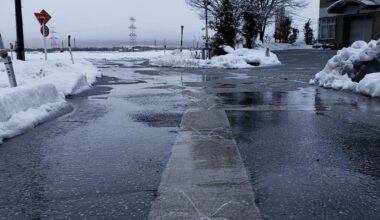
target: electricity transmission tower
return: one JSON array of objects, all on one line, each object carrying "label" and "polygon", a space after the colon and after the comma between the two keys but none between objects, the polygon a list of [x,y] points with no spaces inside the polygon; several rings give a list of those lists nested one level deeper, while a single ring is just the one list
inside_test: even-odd
[{"label": "electricity transmission tower", "polygon": [[56,32],[54,27],[52,27],[51,30],[51,38],[50,36],[51,44],[51,48],[54,49],[59,48],[58,38],[56,36],[57,32]]},{"label": "electricity transmission tower", "polygon": [[136,30],[137,28],[135,24],[136,24],[136,19],[133,17],[132,17],[128,20],[130,20],[130,24],[129,28],[130,32],[130,44],[132,48],[133,49],[136,45],[137,41],[137,37]]}]

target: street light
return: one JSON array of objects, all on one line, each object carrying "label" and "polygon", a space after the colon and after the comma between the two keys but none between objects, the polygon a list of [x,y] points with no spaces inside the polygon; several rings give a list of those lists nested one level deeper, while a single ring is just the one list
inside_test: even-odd
[{"label": "street light", "polygon": [[[208,22],[208,10],[209,2],[208,0],[204,0],[205,16],[205,48],[203,50],[203,54],[202,52],[203,58],[203,59],[207,59],[208,56],[209,58],[209,49],[210,51],[209,44],[209,39]],[[208,55],[206,55],[206,50],[208,53]]]},{"label": "street light", "polygon": [[204,40],[206,40],[205,43],[205,48],[208,48],[208,0],[204,0],[205,8],[205,35],[206,39]]}]

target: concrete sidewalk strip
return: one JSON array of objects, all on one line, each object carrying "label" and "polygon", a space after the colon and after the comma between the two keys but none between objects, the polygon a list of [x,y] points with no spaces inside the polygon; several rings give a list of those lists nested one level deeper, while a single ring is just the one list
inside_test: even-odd
[{"label": "concrete sidewalk strip", "polygon": [[153,205],[148,219],[160,220],[181,219],[220,219],[232,219],[237,220],[242,219],[260,219],[260,215],[254,201],[254,195],[243,163],[234,139],[231,132],[229,123],[225,112],[219,109],[205,110],[200,109],[195,111],[188,111],[183,117],[180,130],[173,148],[171,157],[163,174],[159,189],[158,196]]}]

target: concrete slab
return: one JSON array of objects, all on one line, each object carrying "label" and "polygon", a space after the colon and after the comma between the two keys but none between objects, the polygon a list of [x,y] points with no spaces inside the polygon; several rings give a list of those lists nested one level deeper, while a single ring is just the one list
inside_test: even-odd
[{"label": "concrete slab", "polygon": [[[158,197],[153,203],[149,218],[154,220],[163,219],[167,220],[176,219],[232,219],[237,220],[242,219],[260,219],[259,211],[256,206],[252,189],[243,163],[235,142],[231,133],[230,127],[225,111],[218,109],[203,109],[202,108],[195,110],[193,109],[184,114],[181,125],[181,129],[174,144],[171,157],[163,174],[158,193]],[[203,100],[199,102],[203,106],[213,106],[212,101]]]}]

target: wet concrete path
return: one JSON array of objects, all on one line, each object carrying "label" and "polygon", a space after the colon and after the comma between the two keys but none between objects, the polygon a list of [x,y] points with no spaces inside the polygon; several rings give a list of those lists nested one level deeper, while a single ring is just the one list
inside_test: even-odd
[{"label": "wet concrete path", "polygon": [[[0,146],[0,219],[48,219],[52,218],[95,219],[144,219],[162,216],[171,204],[183,204],[177,214],[185,217],[218,214],[214,217],[234,219],[234,215],[244,219],[243,215],[266,219],[377,219],[380,213],[380,100],[346,92],[327,90],[309,85],[308,80],[321,69],[334,52],[324,51],[287,51],[277,53],[283,65],[273,67],[242,70],[149,68],[141,61],[103,61],[98,64],[105,74],[91,90],[73,98],[70,102],[74,109],[72,113],[44,124]],[[188,190],[186,194],[199,209],[198,214],[187,198],[165,194],[166,187],[176,185]],[[171,166],[176,159],[178,164],[188,164],[181,174],[174,175],[176,166]],[[233,198],[231,191],[239,188],[249,196],[243,198]],[[210,126],[205,130],[192,125],[197,117]],[[213,132],[211,126],[215,122],[214,129],[218,127],[218,121],[225,125],[224,129]],[[199,116],[183,117],[184,112],[202,112]],[[225,186],[225,197],[217,197],[213,192],[218,192]],[[221,114],[216,121],[206,115],[209,110],[215,115]],[[204,135],[209,138],[210,143],[202,143]],[[231,207],[228,201],[242,201],[240,205],[234,202]],[[255,212],[250,212],[256,208],[260,211],[260,216]],[[216,175],[206,173],[214,169]],[[199,190],[206,190],[203,197]]]}]

